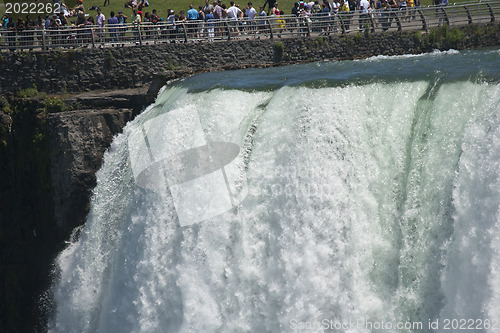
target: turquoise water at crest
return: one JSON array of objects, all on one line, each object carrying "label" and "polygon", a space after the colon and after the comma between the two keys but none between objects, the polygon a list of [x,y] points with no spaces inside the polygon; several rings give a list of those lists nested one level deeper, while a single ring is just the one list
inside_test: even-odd
[{"label": "turquoise water at crest", "polygon": [[[377,57],[358,61],[328,62],[197,75],[167,86],[153,103],[116,137],[98,174],[91,211],[80,239],[66,248],[57,259],[58,277],[53,287],[56,310],[49,328],[50,332],[454,332],[500,332],[500,118],[500,50],[492,49],[477,51],[452,51],[396,57]],[[230,141],[241,147],[238,172],[246,176],[248,195],[236,208],[205,221],[182,227],[176,213],[176,202],[166,184],[163,192],[136,186],[132,164],[138,161],[130,154],[143,146],[130,138],[153,125],[168,128],[151,146],[187,134],[191,129],[172,128],[162,115],[178,112],[198,118],[204,136],[208,142]]]}]

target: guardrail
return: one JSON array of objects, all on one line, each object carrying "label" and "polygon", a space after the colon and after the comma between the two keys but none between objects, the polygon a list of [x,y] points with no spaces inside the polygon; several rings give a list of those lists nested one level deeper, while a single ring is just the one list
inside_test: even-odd
[{"label": "guardrail", "polygon": [[243,19],[235,21],[225,20],[178,22],[171,24],[164,22],[120,25],[99,27],[95,26],[86,26],[80,29],[73,26],[60,27],[56,29],[37,29],[17,31],[0,30],[0,50],[33,49],[43,49],[116,46],[171,43],[208,42],[239,39],[283,38],[348,33],[368,30],[372,32],[404,30],[424,30],[446,24],[451,27],[476,23],[487,23],[497,21],[500,14],[500,2],[489,1],[447,6],[431,6],[424,8],[411,7],[403,9],[376,10],[369,14],[363,14],[359,12],[320,13],[307,16],[267,16],[253,20]]}]

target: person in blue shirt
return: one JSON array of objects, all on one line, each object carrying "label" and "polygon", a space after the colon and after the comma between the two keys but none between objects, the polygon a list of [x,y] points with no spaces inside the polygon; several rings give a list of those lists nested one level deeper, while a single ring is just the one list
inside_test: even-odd
[{"label": "person in blue shirt", "polygon": [[197,20],[198,18],[198,11],[195,9],[194,8],[193,4],[190,4],[190,8],[187,12],[187,19],[190,20]]},{"label": "person in blue shirt", "polygon": [[189,23],[188,32],[190,38],[192,38],[196,37],[195,34],[197,27],[196,20],[198,20],[198,11],[194,8],[193,4],[190,4],[190,8],[187,12],[187,13],[186,17]]},{"label": "person in blue shirt", "polygon": [[113,42],[117,42],[118,40],[118,36],[116,27],[118,26],[119,21],[117,17],[115,16],[115,12],[113,11],[110,12],[110,16],[108,19],[108,23],[110,27],[109,31],[112,43]]},{"label": "person in blue shirt", "polygon": [[207,10],[208,12],[205,16],[205,20],[207,24],[207,29],[208,37],[209,41],[214,41],[214,21],[215,19],[213,13],[213,8],[209,8]]}]

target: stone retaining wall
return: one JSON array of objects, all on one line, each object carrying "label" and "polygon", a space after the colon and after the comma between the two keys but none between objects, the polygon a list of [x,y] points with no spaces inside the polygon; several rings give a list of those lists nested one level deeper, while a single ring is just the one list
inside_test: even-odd
[{"label": "stone retaining wall", "polygon": [[[450,29],[443,32],[436,28],[429,33],[413,32],[360,33],[348,35],[334,35],[300,39],[287,39],[239,40],[208,43],[164,44],[94,49],[56,50],[45,52],[31,52],[1,53],[0,58],[0,92],[13,92],[32,87],[34,83],[38,90],[50,93],[89,91],[98,89],[111,90],[141,87],[150,83],[156,73],[171,73],[172,78],[200,72],[251,67],[262,67],[302,62],[364,58],[376,55],[395,55],[427,52],[433,49],[460,49],[496,45],[500,39],[500,25],[492,24],[485,27],[476,25]],[[450,31],[458,32],[453,35]]]}]

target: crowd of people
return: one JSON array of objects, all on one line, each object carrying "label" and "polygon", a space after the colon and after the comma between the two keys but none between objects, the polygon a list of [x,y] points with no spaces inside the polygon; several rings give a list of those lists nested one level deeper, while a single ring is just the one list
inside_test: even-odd
[{"label": "crowd of people", "polygon": [[[1,32],[4,37],[4,44],[12,45],[30,42],[36,39],[36,34],[23,36],[23,31],[30,30],[55,30],[67,27],[78,28],[87,28],[91,26],[103,29],[101,33],[98,29],[94,36],[79,32],[83,29],[76,29],[72,32],[59,33],[51,37],[61,40],[74,39],[84,40],[87,35],[87,45],[91,36],[94,41],[100,42],[106,39],[118,42],[123,39],[127,30],[137,37],[137,31],[129,30],[126,23],[155,25],[163,22],[166,30],[161,32],[166,34],[168,38],[174,39],[181,33],[186,33],[195,38],[204,36],[212,39],[222,30],[217,28],[217,22],[227,22],[230,32],[236,35],[248,32],[256,34],[264,27],[264,21],[259,19],[265,18],[272,19],[278,33],[285,29],[287,23],[283,17],[286,12],[279,7],[277,0],[266,0],[263,5],[256,9],[251,1],[244,8],[231,0],[228,6],[220,0],[216,0],[211,3],[207,0],[196,8],[192,3],[186,11],[182,10],[177,13],[173,10],[167,9],[162,16],[155,8],[151,12],[146,10],[150,5],[148,0],[131,0],[125,3],[124,7],[133,13],[126,16],[121,9],[118,13],[111,11],[107,19],[101,9],[95,6],[86,10],[82,0],[77,0],[76,7],[70,8],[58,0],[54,0],[60,4],[60,11],[51,15],[39,15],[34,21],[28,14],[24,19],[20,17],[15,21],[9,15],[5,15],[0,19]],[[316,0],[308,2],[301,1],[295,3],[288,13],[287,19],[291,17],[302,17],[309,21],[313,16],[322,17],[318,20],[332,20],[331,16],[344,15],[343,25],[345,29],[349,30],[351,22],[350,16],[346,14],[355,12],[359,14],[359,29],[363,28],[371,17],[378,15],[377,21],[385,30],[389,28],[396,12],[404,19],[415,19],[414,8],[420,5],[418,0],[321,0]],[[437,4],[443,5],[447,4],[447,0],[435,0]],[[183,23],[187,23],[188,28],[184,32]],[[104,0],[104,6],[110,1]],[[146,29],[147,34],[153,33]]]}]

